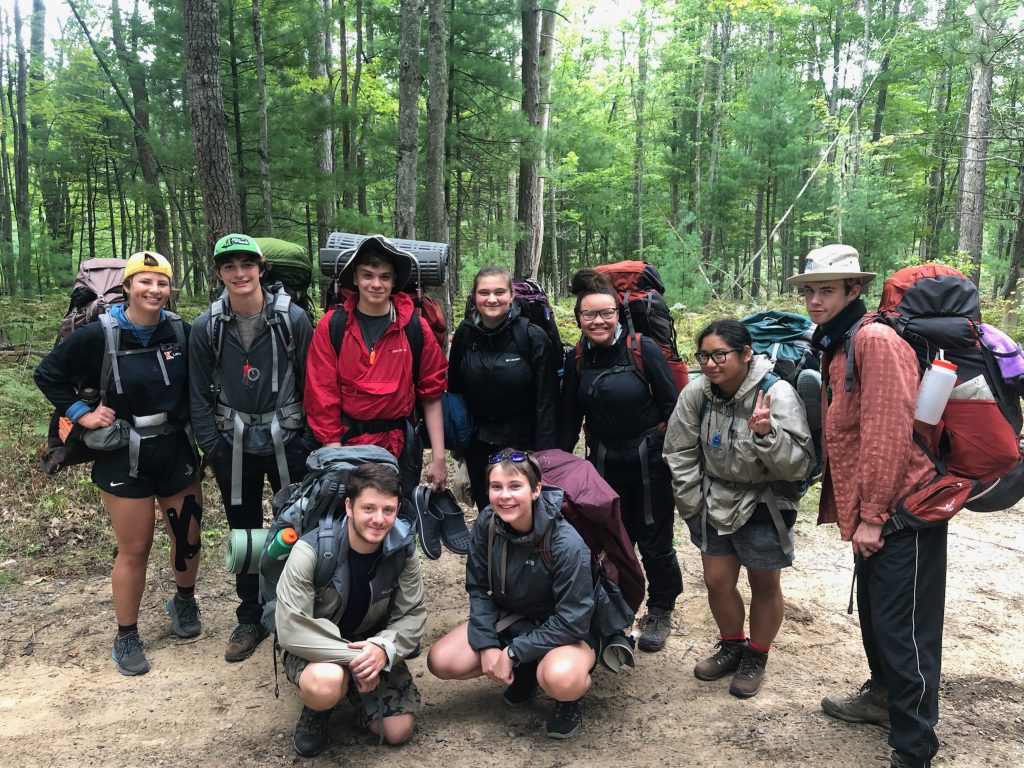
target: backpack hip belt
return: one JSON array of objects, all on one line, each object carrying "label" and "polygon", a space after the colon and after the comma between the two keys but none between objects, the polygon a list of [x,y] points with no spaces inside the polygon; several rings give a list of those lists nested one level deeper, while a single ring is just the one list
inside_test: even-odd
[{"label": "backpack hip belt", "polygon": [[218,404],[215,411],[215,421],[220,432],[232,432],[231,494],[231,505],[238,505],[242,504],[241,491],[241,478],[243,455],[244,434],[247,427],[269,425],[279,477],[283,488],[291,483],[284,446],[284,429],[295,431],[303,428],[305,424],[302,402],[296,402],[273,411],[261,414],[247,414],[228,407],[222,404]]},{"label": "backpack hip belt", "polygon": [[664,438],[664,425],[659,425],[643,432],[639,437],[623,440],[599,440],[586,434],[586,445],[588,452],[599,474],[604,475],[607,448],[623,448],[636,450],[640,460],[643,491],[643,499],[644,521],[646,526],[653,526],[654,522],[651,501],[651,489],[649,455],[649,443],[653,437]]},{"label": "backpack hip belt", "polygon": [[701,514],[701,552],[707,552],[707,501],[712,483],[716,483],[730,489],[748,491],[755,491],[760,493],[759,502],[765,504],[769,511],[771,519],[777,531],[783,553],[788,556],[792,555],[794,551],[793,545],[789,538],[788,530],[782,517],[781,510],[778,499],[770,483],[745,483],[730,481],[715,477],[705,472],[702,478],[702,490],[705,502]]},{"label": "backpack hip belt", "polygon": [[347,429],[342,439],[347,440],[365,434],[385,433],[397,429],[404,429],[409,417],[390,419],[356,420],[342,413],[342,423]]}]

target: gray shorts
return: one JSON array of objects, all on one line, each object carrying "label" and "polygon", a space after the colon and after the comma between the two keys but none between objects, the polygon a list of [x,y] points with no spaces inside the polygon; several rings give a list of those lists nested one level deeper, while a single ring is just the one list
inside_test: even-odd
[{"label": "gray shorts", "polygon": [[[359,725],[365,728],[378,716],[378,704],[382,705],[384,718],[405,714],[415,714],[420,710],[421,696],[415,685],[405,659],[395,663],[390,671],[382,671],[379,676],[380,680],[378,688],[366,693],[360,693],[350,679],[347,697],[351,703],[357,706]],[[283,663],[287,678],[294,684],[298,685],[299,678],[309,661],[285,651],[283,655]]]},{"label": "gray shorts", "polygon": [[[793,564],[794,556],[786,554],[783,550],[777,529],[766,506],[760,504],[751,518],[738,530],[730,534],[720,534],[709,521],[706,527],[707,535],[706,554],[713,556],[733,556],[746,568],[764,570],[785,568]],[[695,515],[685,520],[690,531],[691,541],[698,549],[701,545],[701,516]],[[782,510],[783,519],[786,525],[790,545],[793,545],[793,527],[796,517],[796,511]]]}]

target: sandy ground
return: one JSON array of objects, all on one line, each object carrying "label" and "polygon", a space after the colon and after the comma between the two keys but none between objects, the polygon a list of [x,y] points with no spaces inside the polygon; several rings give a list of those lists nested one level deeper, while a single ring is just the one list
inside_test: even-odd
[{"label": "sandy ground", "polygon": [[[425,703],[412,740],[400,748],[378,747],[372,735],[357,729],[347,704],[335,711],[328,750],[308,765],[513,766],[888,766],[886,735],[879,727],[846,725],[821,714],[818,701],[829,692],[854,692],[867,676],[855,616],[846,615],[852,560],[833,527],[816,528],[805,511],[797,526],[799,563],[785,574],[786,620],[772,652],[765,685],[757,697],[743,702],[727,694],[728,680],[706,684],[693,678],[692,665],[712,646],[714,634],[696,550],[677,535],[686,590],[675,616],[675,630],[664,653],[639,655],[637,668],[618,675],[596,671],[580,735],[568,742],[551,741],[542,730],[553,704],[541,695],[527,708],[511,710],[500,701],[501,688],[486,679],[461,683],[437,681],[426,671],[425,654],[410,663]],[[301,707],[282,673],[280,698],[275,700],[271,642],[265,642],[248,662],[227,665],[221,656],[234,623],[233,582],[224,569],[221,552],[209,552],[198,586],[205,630],[199,638],[184,643],[173,636],[161,606],[173,585],[164,554],[154,551],[140,623],[153,671],[139,678],[120,677],[109,658],[114,623],[108,576],[71,581],[49,576],[8,589],[0,600],[0,735],[3,766],[263,766],[305,763],[292,752],[291,732]],[[951,526],[939,753],[934,766],[1024,766],[1024,514],[1006,512],[988,515],[964,513]],[[447,553],[438,561],[424,561],[430,612],[425,645],[466,617],[462,559]]]}]

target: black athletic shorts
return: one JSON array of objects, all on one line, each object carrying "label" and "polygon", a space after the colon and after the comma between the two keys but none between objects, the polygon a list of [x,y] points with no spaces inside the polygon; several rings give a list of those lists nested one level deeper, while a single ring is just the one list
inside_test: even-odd
[{"label": "black athletic shorts", "polygon": [[93,463],[92,480],[99,489],[118,497],[129,498],[171,497],[198,480],[198,465],[186,433],[183,431],[168,435],[160,435],[144,439],[141,443],[137,478],[130,477],[129,451],[127,447],[104,454]]}]

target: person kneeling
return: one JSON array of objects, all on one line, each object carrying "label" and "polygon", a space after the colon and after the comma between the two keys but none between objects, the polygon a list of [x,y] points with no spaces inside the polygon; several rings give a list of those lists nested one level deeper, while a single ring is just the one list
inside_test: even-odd
[{"label": "person kneeling", "polygon": [[300,756],[313,756],[324,750],[328,720],[333,707],[345,696],[358,703],[361,723],[390,744],[404,743],[411,735],[421,698],[405,662],[420,642],[425,623],[424,587],[412,529],[405,521],[396,520],[401,495],[398,473],[384,464],[367,464],[353,469],[349,476],[345,506],[347,514],[340,525],[340,550],[331,584],[319,594],[313,589],[317,550],[305,536],[297,542],[290,553],[277,588],[276,628],[288,679],[297,685],[303,709],[294,732],[294,748]]},{"label": "person kneeling", "polygon": [[504,701],[512,707],[528,703],[539,685],[557,703],[554,714],[545,726],[549,737],[563,739],[577,734],[581,724],[581,699],[591,685],[590,672],[595,664],[595,652],[587,640],[594,607],[590,551],[572,525],[561,516],[562,490],[549,486],[541,487],[540,467],[530,453],[507,450],[490,457],[487,473],[489,503],[474,525],[467,567],[466,587],[470,597],[470,619],[449,632],[430,648],[427,667],[438,679],[470,679],[484,675],[505,686]]}]

